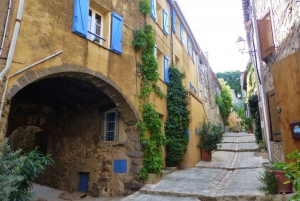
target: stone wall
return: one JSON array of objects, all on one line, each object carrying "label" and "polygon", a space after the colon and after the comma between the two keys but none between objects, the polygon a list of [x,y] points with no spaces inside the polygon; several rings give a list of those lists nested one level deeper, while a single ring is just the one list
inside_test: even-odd
[{"label": "stone wall", "polygon": [[[88,194],[97,197],[105,197],[118,196],[128,194],[135,190],[138,190],[141,186],[139,175],[143,155],[139,141],[139,136],[136,131],[135,127],[126,127],[123,118],[120,116],[119,131],[119,135],[117,140],[113,142],[102,141],[103,129],[103,113],[99,113],[97,109],[86,106],[82,106],[80,109],[76,108],[60,108],[59,110],[49,107],[48,109],[55,113],[56,119],[55,129],[51,130],[43,130],[47,134],[48,140],[48,147],[47,151],[52,154],[55,165],[47,167],[45,174],[39,177],[38,183],[59,189],[71,192],[78,190],[79,176],[80,172],[89,172],[89,185]],[[35,132],[41,131],[40,128],[33,126],[24,126],[15,130],[10,137],[10,143],[14,149],[20,148],[27,152],[31,151],[36,145]],[[127,160],[127,169],[126,173],[114,173],[114,161],[119,159]],[[30,108],[30,105],[23,105],[22,107]]]}]

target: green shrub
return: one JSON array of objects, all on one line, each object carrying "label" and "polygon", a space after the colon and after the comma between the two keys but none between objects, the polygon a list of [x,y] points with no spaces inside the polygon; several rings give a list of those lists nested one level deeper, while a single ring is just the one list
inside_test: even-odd
[{"label": "green shrub", "polygon": [[274,170],[274,166],[270,165],[263,165],[264,169],[264,172],[262,173],[260,173],[260,177],[257,179],[263,184],[258,189],[266,195],[273,195],[277,193],[278,189],[277,184],[278,180],[275,176],[273,172],[269,170]]}]

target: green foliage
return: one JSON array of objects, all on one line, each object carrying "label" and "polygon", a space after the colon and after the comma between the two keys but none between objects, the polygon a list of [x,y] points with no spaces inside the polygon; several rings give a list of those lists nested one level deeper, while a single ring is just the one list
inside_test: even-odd
[{"label": "green foliage", "polygon": [[289,200],[292,201],[300,200],[300,155],[298,151],[299,150],[294,150],[292,153],[287,155],[287,158],[290,159],[294,159],[294,161],[289,163],[279,162],[274,165],[280,168],[281,168],[286,171],[285,174],[285,176],[290,180],[285,182],[284,183],[286,184],[292,182],[293,182],[294,186],[294,190],[295,189],[297,194],[291,197]]},{"label": "green foliage", "polygon": [[[166,96],[159,87],[156,83],[159,79],[158,64],[154,54],[155,40],[155,34],[151,25],[146,25],[144,29],[140,29],[136,31],[135,36],[132,42],[134,47],[136,51],[141,51],[141,57],[143,63],[138,63],[139,71],[141,74],[142,82],[141,87],[141,91],[138,97],[143,101],[141,110],[142,114],[142,118],[137,124],[137,128],[139,129],[140,141],[143,148],[144,155],[143,160],[143,164],[144,166],[141,170],[140,175],[142,179],[147,179],[149,173],[160,173],[162,167],[164,163],[162,156],[162,146],[166,146],[166,138],[162,132],[162,123],[159,117],[159,115],[155,110],[155,105],[150,103],[149,102],[149,98],[152,92],[154,92],[161,98],[167,97]],[[141,0],[140,2],[139,11],[145,15],[150,13],[150,7],[149,0]],[[148,131],[150,134],[150,139],[147,138],[146,134]]]},{"label": "green foliage", "polygon": [[24,158],[20,156],[21,150],[13,151],[11,149],[8,143],[7,139],[0,144],[0,200],[4,201],[8,201],[9,199],[10,194],[17,191],[18,190],[16,185],[12,185],[23,180],[24,178],[20,173],[21,171],[20,164],[23,163]]},{"label": "green foliage", "polygon": [[241,119],[241,123],[240,121],[241,127],[242,125],[245,130],[250,130],[248,129],[252,130],[252,122],[250,118],[246,118],[245,115],[245,111],[244,107],[240,107],[242,108],[239,108],[237,114],[238,112],[238,115]]},{"label": "green foliage", "polygon": [[267,165],[263,165],[264,169],[264,172],[262,173],[260,173],[260,175],[258,179],[262,184],[258,189],[266,195],[272,195],[277,194],[278,189],[277,184],[278,180],[275,176],[273,171],[269,171],[272,170],[273,170],[273,166]]},{"label": "green foliage", "polygon": [[233,107],[232,98],[230,91],[230,88],[223,79],[219,79],[219,81],[222,87],[221,94],[221,96],[216,95],[216,102],[219,107],[221,115],[224,121],[228,118],[231,112],[231,108]]},{"label": "green foliage", "polygon": [[166,150],[167,151],[166,158],[166,162],[167,166],[177,166],[178,162],[182,159],[184,153],[186,152],[188,140],[187,131],[189,124],[189,111],[187,108],[187,103],[186,99],[187,93],[182,83],[182,79],[186,76],[174,67],[169,67],[169,74],[170,82],[168,86],[167,93],[167,107],[169,116],[165,124],[165,132],[167,137],[167,141]]},{"label": "green foliage", "polygon": [[216,73],[217,78],[225,80],[228,85],[229,85],[232,90],[233,88],[237,98],[237,93],[242,94],[241,90],[240,77],[240,72],[237,70],[233,70],[235,71],[228,71]]},{"label": "green foliage", "polygon": [[224,129],[220,126],[215,125],[211,122],[206,120],[204,120],[204,122],[199,124],[199,129],[200,143],[196,146],[199,148],[204,149],[208,151],[212,151],[217,149],[218,148],[218,144],[222,142],[223,138]]},{"label": "green foliage", "polygon": [[259,109],[258,102],[258,96],[255,94],[250,96],[248,101],[249,103],[249,111],[252,119],[253,119],[255,127],[254,133],[255,135],[257,145],[262,139],[262,136],[261,125]]},{"label": "green foliage", "polygon": [[254,67],[252,63],[249,63],[247,69],[248,72],[247,77],[247,89],[246,96],[248,99],[253,92],[256,86],[256,82],[254,70]]},{"label": "green foliage", "polygon": [[145,14],[145,15],[150,14],[151,9],[150,6],[149,0],[141,0],[139,5],[139,9],[140,13]]},{"label": "green foliage", "polygon": [[43,173],[46,165],[53,165],[54,163],[49,154],[45,156],[41,153],[37,151],[38,147],[34,150],[26,154],[21,155],[21,150],[12,151],[8,143],[8,139],[4,139],[6,140],[0,145],[0,199],[4,201],[28,201],[34,197],[34,194],[30,191],[34,182],[38,175]]}]

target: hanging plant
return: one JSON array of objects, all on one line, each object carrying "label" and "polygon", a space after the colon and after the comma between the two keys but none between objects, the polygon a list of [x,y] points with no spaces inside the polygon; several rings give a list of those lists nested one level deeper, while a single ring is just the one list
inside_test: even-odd
[{"label": "hanging plant", "polygon": [[169,116],[165,124],[165,131],[167,139],[166,152],[167,150],[166,159],[166,166],[177,166],[178,162],[182,160],[183,156],[187,149],[188,140],[187,131],[189,124],[189,111],[187,108],[187,103],[186,99],[187,93],[182,83],[185,76],[186,75],[182,73],[174,67],[170,67],[169,70],[169,74],[170,82],[168,86],[167,93],[167,107]]},{"label": "hanging plant", "polygon": [[262,140],[262,136],[260,116],[258,102],[258,96],[255,94],[250,96],[248,102],[249,100],[249,110],[251,117],[254,121],[255,128],[254,132],[256,140],[256,142],[258,145],[261,140]]}]

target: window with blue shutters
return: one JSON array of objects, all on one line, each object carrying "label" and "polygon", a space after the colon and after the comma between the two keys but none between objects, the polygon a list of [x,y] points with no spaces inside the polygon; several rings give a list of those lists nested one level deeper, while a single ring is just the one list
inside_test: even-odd
[{"label": "window with blue shutters", "polygon": [[88,26],[88,20],[89,4],[89,0],[74,0],[74,8],[73,19],[72,30],[73,32],[85,37],[87,36]]},{"label": "window with blue shutters", "polygon": [[191,55],[191,49],[190,38],[187,34],[187,43],[188,55]]},{"label": "window with blue shutters", "polygon": [[123,18],[114,12],[112,12],[112,26],[111,43],[111,47],[110,49],[115,52],[119,54],[123,53],[122,52],[122,32],[123,22]]},{"label": "window with blue shutters", "polygon": [[184,29],[182,24],[180,24],[180,41],[183,46],[184,44]]},{"label": "window with blue shutters", "polygon": [[163,30],[166,35],[168,35],[169,34],[168,29],[169,29],[168,18],[168,14],[166,10],[164,8],[163,11]]},{"label": "window with blue shutters", "polygon": [[175,34],[176,34],[176,13],[174,7],[172,10],[172,29]]},{"label": "window with blue shutters", "polygon": [[164,56],[164,81],[165,83],[169,83],[169,59],[165,54]]},{"label": "window with blue shutters", "polygon": [[151,0],[151,16],[156,22],[156,0]]}]

